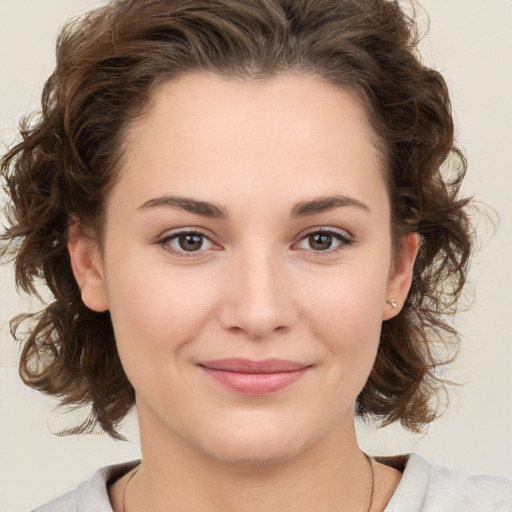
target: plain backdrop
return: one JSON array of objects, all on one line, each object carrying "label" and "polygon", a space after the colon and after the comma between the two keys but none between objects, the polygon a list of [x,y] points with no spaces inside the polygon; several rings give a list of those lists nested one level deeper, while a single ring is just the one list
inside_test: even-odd
[{"label": "plain backdrop", "polygon": [[[464,474],[483,473],[512,475],[512,326],[512,158],[512,0],[423,0],[422,5],[430,16],[430,30],[420,45],[424,60],[444,74],[451,90],[457,125],[457,138],[465,149],[470,164],[465,191],[495,208],[500,217],[500,226],[493,237],[488,226],[482,225],[482,248],[474,261],[470,277],[474,303],[469,312],[459,314],[457,321],[463,340],[461,357],[444,375],[465,384],[451,392],[450,407],[441,420],[431,426],[426,436],[412,436],[395,427],[380,430],[359,426],[361,447],[374,454],[393,454],[417,451],[432,462],[445,465]],[[27,299],[16,295],[10,266],[0,268],[0,453],[0,512],[23,512],[74,487],[100,466],[138,457],[137,428],[133,415],[127,419],[124,430],[130,442],[115,442],[103,435],[58,438],[51,433],[76,423],[76,417],[53,412],[56,402],[25,387],[17,376],[18,348],[10,338],[7,323],[10,317],[31,307]],[[66,19],[102,2],[97,0],[0,0],[0,148],[14,140],[19,117],[37,107],[42,85],[54,66],[54,48],[57,31]],[[427,16],[421,12],[420,26],[426,28]]]}]

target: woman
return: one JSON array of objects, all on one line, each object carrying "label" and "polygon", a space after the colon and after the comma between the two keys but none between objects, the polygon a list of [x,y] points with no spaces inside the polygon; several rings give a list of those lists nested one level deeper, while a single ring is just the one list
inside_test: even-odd
[{"label": "woman", "polygon": [[[433,370],[443,362],[434,350],[435,343],[452,341],[456,333],[446,322],[462,290],[470,254],[471,231],[466,211],[468,200],[458,196],[466,162],[454,144],[449,98],[442,76],[417,61],[414,26],[393,1],[182,0],[121,0],[96,11],[64,29],[59,42],[57,68],[44,89],[42,118],[23,131],[23,139],[3,160],[2,170],[11,199],[10,225],[4,237],[10,241],[19,284],[30,293],[35,277],[43,276],[56,300],[37,316],[24,343],[20,372],[26,384],[59,397],[64,405],[92,405],[90,418],[75,432],[85,432],[97,425],[116,438],[119,423],[136,402],[143,461],[103,469],[81,487],[38,510],[112,510],[363,511],[512,510],[512,485],[508,480],[488,477],[465,479],[413,455],[384,461],[371,458],[358,447],[354,426],[355,414],[418,431],[438,416],[434,400],[443,387]],[[443,176],[439,168],[451,157],[452,174]]]}]

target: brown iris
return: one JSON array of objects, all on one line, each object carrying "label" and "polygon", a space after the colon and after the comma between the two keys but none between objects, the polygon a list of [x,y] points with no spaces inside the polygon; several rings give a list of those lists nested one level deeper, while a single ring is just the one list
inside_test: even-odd
[{"label": "brown iris", "polygon": [[325,233],[315,233],[317,234],[310,235],[309,238],[311,248],[315,250],[325,250],[330,248],[332,243],[332,235]]},{"label": "brown iris", "polygon": [[183,234],[178,237],[178,241],[181,248],[186,251],[192,252],[200,249],[203,243],[203,239],[201,235],[190,233],[186,233],[188,234]]}]

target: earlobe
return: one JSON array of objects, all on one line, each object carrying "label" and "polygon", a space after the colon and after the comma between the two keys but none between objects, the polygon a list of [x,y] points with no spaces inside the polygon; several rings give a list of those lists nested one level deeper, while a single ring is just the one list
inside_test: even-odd
[{"label": "earlobe", "polygon": [[396,255],[391,273],[388,282],[387,295],[383,311],[382,319],[387,320],[396,316],[401,310],[406,299],[412,283],[414,263],[420,246],[420,237],[418,233],[412,233],[405,236],[402,240],[401,246]]},{"label": "earlobe", "polygon": [[76,281],[80,289],[83,302],[90,309],[97,312],[102,312],[108,310],[108,300],[106,294],[104,276],[100,250],[96,240],[84,232],[79,222],[75,222],[69,227],[68,234],[68,249],[73,273]]}]

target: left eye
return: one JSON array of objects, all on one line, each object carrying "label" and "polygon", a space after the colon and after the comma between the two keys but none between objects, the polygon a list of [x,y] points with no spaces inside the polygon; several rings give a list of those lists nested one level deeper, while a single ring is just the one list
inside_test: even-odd
[{"label": "left eye", "polygon": [[344,246],[349,245],[353,240],[346,232],[329,229],[323,229],[308,233],[298,244],[299,248],[310,250],[317,252],[327,252],[339,250]]}]

